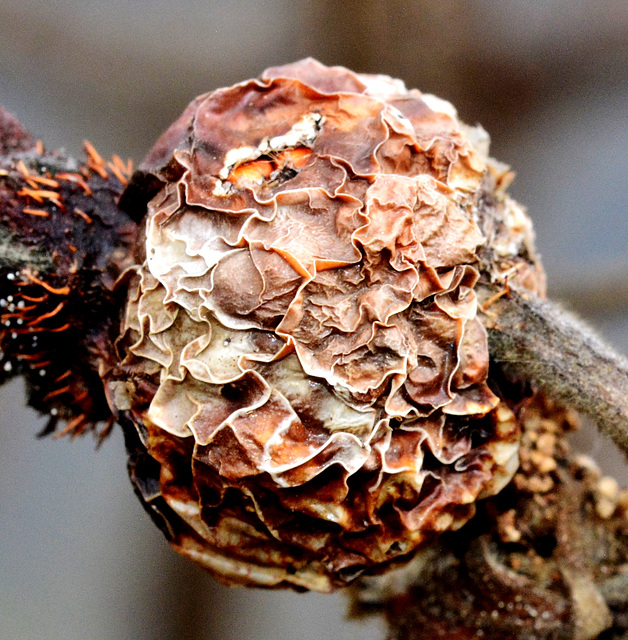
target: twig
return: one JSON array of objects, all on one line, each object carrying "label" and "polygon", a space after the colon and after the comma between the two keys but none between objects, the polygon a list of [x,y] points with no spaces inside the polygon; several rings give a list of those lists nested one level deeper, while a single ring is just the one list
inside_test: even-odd
[{"label": "twig", "polygon": [[[593,418],[602,432],[611,437],[618,447],[628,456],[628,360],[614,352],[584,323],[557,305],[528,294],[524,295],[512,289],[509,294],[494,300],[486,317],[491,359],[506,371],[528,381],[533,385],[544,390],[553,398]],[[487,287],[483,294],[485,299],[493,295],[492,289]]]}]

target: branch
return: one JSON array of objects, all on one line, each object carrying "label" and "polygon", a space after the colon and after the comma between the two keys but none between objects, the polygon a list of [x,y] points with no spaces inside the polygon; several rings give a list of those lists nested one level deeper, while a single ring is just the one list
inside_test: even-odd
[{"label": "branch", "polygon": [[[528,381],[533,385],[544,390],[550,397],[593,418],[602,432],[613,439],[617,446],[628,456],[628,360],[614,352],[586,325],[556,304],[511,289],[509,294],[503,296],[490,305],[486,317],[491,358],[509,374]],[[495,293],[490,288],[485,293]]]},{"label": "branch", "polygon": [[113,422],[97,369],[110,355],[124,298],[115,288],[116,280],[128,265],[135,263],[131,255],[136,242],[137,225],[117,206],[131,169],[118,158],[107,164],[87,142],[86,161],[80,162],[60,152],[48,152],[23,129],[18,121],[0,107],[0,384],[13,375],[25,375],[29,392],[29,405],[50,416],[46,433],[54,429],[59,418],[67,422],[66,431],[75,434],[94,429],[99,421]]}]

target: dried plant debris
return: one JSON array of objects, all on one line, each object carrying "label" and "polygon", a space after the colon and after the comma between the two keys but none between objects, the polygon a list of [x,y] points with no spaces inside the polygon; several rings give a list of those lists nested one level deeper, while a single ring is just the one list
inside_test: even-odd
[{"label": "dried plant debris", "polygon": [[410,566],[376,578],[363,579],[353,591],[357,611],[385,611],[392,629],[391,636],[400,640],[431,638],[463,639],[470,638],[536,640],[581,640],[625,638],[628,631],[628,491],[619,491],[612,480],[602,477],[593,460],[570,453],[565,436],[578,425],[576,416],[538,395],[522,413],[523,433],[521,448],[522,465],[512,484],[499,495],[484,502],[473,521],[460,531],[441,537],[439,544],[420,552]]},{"label": "dried plant debris", "polygon": [[145,259],[132,284],[118,349],[122,365],[106,377],[107,394],[127,432],[135,486],[176,547],[229,583],[330,590],[411,553],[443,532],[460,528],[474,513],[477,500],[499,492],[517,470],[520,427],[509,402],[490,389],[487,336],[479,317],[475,287],[480,276],[493,282],[514,281],[536,293],[544,291],[544,274],[534,254],[531,226],[523,210],[504,194],[510,172],[487,156],[488,137],[482,129],[462,125],[452,105],[387,77],[362,75],[308,60],[266,71],[260,78],[198,97],[161,138],[130,185],[128,198],[147,207]]}]

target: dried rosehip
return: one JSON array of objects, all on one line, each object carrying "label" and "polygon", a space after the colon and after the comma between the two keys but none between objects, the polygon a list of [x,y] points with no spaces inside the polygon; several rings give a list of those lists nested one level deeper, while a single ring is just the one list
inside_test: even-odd
[{"label": "dried rosehip", "polygon": [[[533,258],[529,223],[523,211],[503,194],[507,172],[486,156],[487,137],[482,129],[463,126],[450,103],[411,89],[388,77],[363,75],[308,60],[268,70],[259,78],[198,97],[160,139],[124,197],[135,206],[147,201],[145,260],[134,277],[118,347],[121,365],[105,374],[108,397],[127,433],[132,480],[146,505],[176,548],[228,583],[293,587],[327,591],[406,556],[444,531],[460,528],[472,516],[476,500],[499,492],[517,469],[519,426],[512,412],[487,385],[489,357],[474,288],[481,272],[497,279],[508,274],[533,288],[542,289],[542,271]],[[488,200],[501,217],[486,219],[483,208]]]}]

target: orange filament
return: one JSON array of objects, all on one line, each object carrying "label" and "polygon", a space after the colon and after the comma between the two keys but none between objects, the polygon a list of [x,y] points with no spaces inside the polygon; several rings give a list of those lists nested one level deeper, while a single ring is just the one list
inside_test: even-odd
[{"label": "orange filament", "polygon": [[43,321],[55,316],[59,313],[65,304],[65,301],[62,301],[51,311],[40,316],[34,320],[30,322],[27,326],[31,327],[37,325]]},{"label": "orange filament", "polygon": [[25,187],[17,192],[18,195],[28,197],[33,199],[41,204],[44,200],[48,200],[59,206],[61,206],[60,194],[54,191],[37,189],[32,189]]},{"label": "orange filament", "polygon": [[55,175],[57,178],[75,183],[80,187],[87,196],[91,196],[93,193],[91,189],[85,180],[81,175],[74,173],[60,173]]},{"label": "orange filament", "polygon": [[71,388],[70,384],[60,388],[52,391],[48,393],[43,397],[43,401],[47,401],[53,398],[61,395],[65,393],[71,393]]}]

